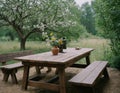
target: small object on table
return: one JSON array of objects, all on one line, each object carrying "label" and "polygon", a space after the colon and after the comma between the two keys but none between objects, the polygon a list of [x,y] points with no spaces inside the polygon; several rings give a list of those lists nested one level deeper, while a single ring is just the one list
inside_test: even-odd
[{"label": "small object on table", "polygon": [[77,47],[76,46],[75,50],[79,50],[81,48]]}]

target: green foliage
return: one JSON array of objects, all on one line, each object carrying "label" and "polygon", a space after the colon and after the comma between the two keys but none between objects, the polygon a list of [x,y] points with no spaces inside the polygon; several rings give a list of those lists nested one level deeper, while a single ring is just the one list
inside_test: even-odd
[{"label": "green foliage", "polygon": [[86,28],[87,32],[92,34],[95,35],[96,34],[95,25],[95,20],[94,16],[95,14],[93,9],[92,6],[87,3],[86,3],[82,5],[81,10],[81,12],[80,19],[81,17],[80,21],[82,25]]},{"label": "green foliage", "polygon": [[112,1],[106,0],[96,0],[94,4],[95,9],[97,18],[97,22],[101,28],[102,30],[103,28],[105,37],[110,38],[111,42],[110,47],[111,45],[111,49],[114,55],[116,56],[120,54],[120,16],[119,18],[120,14],[120,0],[110,0]]},{"label": "green foliage", "polygon": [[120,56],[115,56],[113,59],[113,64],[112,62],[113,67],[114,67],[120,70]]},{"label": "green foliage", "polygon": [[11,27],[9,26],[5,27],[7,26],[2,26],[4,27],[0,27],[0,40],[4,40],[2,41],[6,40],[4,41],[9,40],[15,40],[16,37],[17,39],[17,35]]}]

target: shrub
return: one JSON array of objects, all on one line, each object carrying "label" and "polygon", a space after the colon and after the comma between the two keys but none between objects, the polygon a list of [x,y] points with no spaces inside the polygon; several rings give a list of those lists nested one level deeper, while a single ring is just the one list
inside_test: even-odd
[{"label": "shrub", "polygon": [[120,56],[115,56],[113,60],[113,66],[119,70],[120,70]]}]

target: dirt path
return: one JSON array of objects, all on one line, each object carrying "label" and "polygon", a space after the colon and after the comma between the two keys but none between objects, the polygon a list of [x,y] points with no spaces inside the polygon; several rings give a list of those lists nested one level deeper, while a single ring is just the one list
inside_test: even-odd
[{"label": "dirt path", "polygon": [[[11,78],[8,79],[10,80],[6,83],[2,81],[3,75],[1,71],[0,72],[0,93],[46,93],[46,91],[39,88],[28,87],[28,90],[27,91],[23,91],[21,88],[21,82],[22,78],[23,70],[20,70],[19,72],[18,70],[17,77],[19,81],[19,84],[15,85],[17,84],[12,84],[11,82]],[[110,76],[110,80],[106,82],[103,81],[105,80],[100,80],[103,82],[100,82],[98,86],[96,88],[97,91],[99,91],[99,93],[120,93],[120,71],[117,70],[112,68],[108,68],[109,76]],[[69,68],[67,70],[66,68],[67,77],[66,75],[67,79],[74,75],[75,73],[79,72],[79,69]],[[88,91],[84,91],[87,90],[82,88],[80,89],[79,87],[78,91],[76,88],[74,92],[74,88],[73,91],[70,90],[71,88],[68,88],[68,91],[66,92],[71,93],[91,93]],[[52,72],[48,73],[45,78],[46,79],[50,78],[53,74],[54,76],[55,70],[56,69],[52,69]],[[31,70],[31,74],[30,72],[31,75],[35,74],[35,70],[33,67]],[[46,68],[45,67],[42,71],[42,73],[45,73],[46,72]],[[56,92],[52,92],[48,91],[47,93],[58,93]],[[69,84],[68,86],[69,87]]]}]

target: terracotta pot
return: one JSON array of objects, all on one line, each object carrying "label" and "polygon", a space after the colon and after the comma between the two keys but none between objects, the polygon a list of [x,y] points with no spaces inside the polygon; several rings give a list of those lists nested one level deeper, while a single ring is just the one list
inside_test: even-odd
[{"label": "terracotta pot", "polygon": [[51,50],[53,55],[58,55],[59,51],[59,48],[55,46],[55,48],[54,46]]}]

